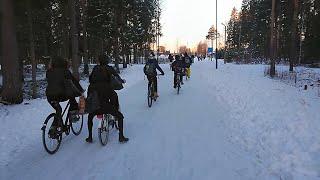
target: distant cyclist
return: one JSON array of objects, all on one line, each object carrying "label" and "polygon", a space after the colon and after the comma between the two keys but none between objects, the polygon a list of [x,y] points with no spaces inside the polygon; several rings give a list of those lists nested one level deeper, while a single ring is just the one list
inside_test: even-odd
[{"label": "distant cyclist", "polygon": [[174,61],[174,56],[173,58],[172,53],[171,55],[170,53],[168,58],[171,63]]},{"label": "distant cyclist", "polygon": [[191,64],[193,64],[194,63],[195,55],[191,55]]},{"label": "distant cyclist", "polygon": [[154,85],[154,92],[153,97],[158,98],[159,96],[158,92],[157,77],[157,68],[161,73],[161,75],[164,75],[164,72],[159,65],[157,60],[153,52],[151,52],[150,55],[149,59],[148,59],[144,68],[144,72],[148,79],[149,83],[150,86],[153,81]]},{"label": "distant cyclist", "polygon": [[172,66],[172,70],[174,71],[174,88],[176,88],[176,80],[179,73],[180,76],[181,84],[183,84],[183,77],[186,66],[186,64],[184,60],[178,55],[175,56],[175,61],[173,62],[171,66]]},{"label": "distant cyclist", "polygon": [[187,53],[188,52],[185,52],[184,57],[184,58],[186,65],[186,77],[187,75],[189,79],[191,75],[191,67],[190,69],[192,62],[192,61],[190,57]]}]

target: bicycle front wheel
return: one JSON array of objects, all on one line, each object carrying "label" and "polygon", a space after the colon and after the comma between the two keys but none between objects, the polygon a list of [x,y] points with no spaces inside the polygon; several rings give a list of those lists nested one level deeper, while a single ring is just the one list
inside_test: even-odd
[{"label": "bicycle front wheel", "polygon": [[55,113],[51,113],[46,119],[44,123],[42,129],[41,127],[42,133],[42,137],[43,145],[45,149],[49,154],[53,154],[57,152],[60,146],[62,139],[62,133],[58,133],[57,129],[52,128],[52,124],[53,124],[55,118],[58,119],[57,115]]},{"label": "bicycle front wheel", "polygon": [[[71,126],[71,129],[74,135],[78,136],[81,132],[83,127],[83,115],[76,115],[78,116],[75,121],[74,119],[72,122],[70,122]],[[70,119],[68,120],[70,121]]]},{"label": "bicycle front wheel", "polygon": [[101,145],[105,146],[108,142],[109,136],[110,127],[109,129],[109,123],[111,116],[107,114],[106,116],[105,114],[101,121],[100,127],[98,129],[99,138]]}]

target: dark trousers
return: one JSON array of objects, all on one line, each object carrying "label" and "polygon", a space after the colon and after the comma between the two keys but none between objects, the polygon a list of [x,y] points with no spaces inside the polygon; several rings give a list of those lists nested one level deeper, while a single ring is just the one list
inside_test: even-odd
[{"label": "dark trousers", "polygon": [[119,111],[117,107],[112,104],[108,102],[107,102],[105,103],[104,103],[102,108],[92,113],[89,113],[88,118],[88,127],[89,137],[92,138],[92,134],[93,120],[94,116],[99,115],[107,114],[111,114],[113,116],[118,120],[119,132],[119,137],[123,137],[123,121],[124,117],[122,113]]},{"label": "dark trousers", "polygon": [[147,76],[149,82],[148,85],[151,86],[152,81],[154,84],[154,92],[158,92],[157,89],[158,91],[157,82],[157,76]]},{"label": "dark trousers", "polygon": [[[60,116],[61,117],[62,115],[62,108],[60,104],[58,103],[62,102],[66,101],[65,100],[51,97],[47,97],[47,99],[50,105],[56,110],[56,114]],[[79,109],[78,108],[78,105],[76,100],[74,99],[76,98],[71,98],[69,99],[70,105],[68,112],[69,110],[69,112],[75,110]],[[54,119],[54,122],[52,124],[53,126],[57,126],[58,125],[62,126],[63,124],[62,118],[57,119]]]},{"label": "dark trousers", "polygon": [[117,110],[118,108],[118,111],[120,107],[119,102],[118,96],[116,92],[113,90],[110,97],[110,102],[112,105],[116,107]]}]

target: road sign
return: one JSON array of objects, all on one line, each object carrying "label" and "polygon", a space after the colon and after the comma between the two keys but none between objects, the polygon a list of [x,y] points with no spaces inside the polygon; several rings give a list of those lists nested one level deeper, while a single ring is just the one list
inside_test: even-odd
[{"label": "road sign", "polygon": [[213,48],[208,48],[208,53],[213,53]]}]

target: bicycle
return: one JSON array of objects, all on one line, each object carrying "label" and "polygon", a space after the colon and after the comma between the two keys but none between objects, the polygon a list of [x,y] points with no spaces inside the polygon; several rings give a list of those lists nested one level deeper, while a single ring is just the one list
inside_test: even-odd
[{"label": "bicycle", "polygon": [[[68,102],[61,116],[55,113],[51,113],[45,120],[41,129],[42,131],[42,137],[43,145],[46,151],[50,154],[55,154],[58,150],[61,144],[62,138],[63,133],[65,133],[67,137],[70,133],[70,131],[72,131],[74,135],[78,136],[81,133],[83,125],[83,115],[75,115],[78,117],[73,120],[70,119],[70,115],[68,111],[65,121],[63,123],[63,117],[65,114],[70,105],[70,102]],[[66,128],[64,129],[59,124],[57,129],[52,131],[51,127],[54,120],[55,119],[61,119],[63,124]],[[48,139],[45,138],[47,137]]]},{"label": "bicycle", "polygon": [[179,69],[177,73],[176,71],[176,74],[175,79],[176,77],[175,82],[176,83],[175,86],[177,90],[177,94],[181,93],[180,92],[182,79],[181,81],[181,75],[185,75],[184,71],[186,70],[181,69],[180,70]]},{"label": "bicycle", "polygon": [[[158,98],[154,97],[155,89],[153,80],[150,85],[148,82],[148,93],[147,97],[148,101],[148,106],[151,108],[154,100],[155,102],[157,99]],[[157,76],[163,75],[161,74],[157,74]]]},{"label": "bicycle", "polygon": [[97,115],[97,119],[100,119],[101,121],[98,130],[98,134],[101,145],[103,146],[107,145],[107,144],[109,140],[109,133],[112,129],[116,129],[119,130],[118,121],[117,123],[116,118],[109,114],[106,114],[102,115]]}]

